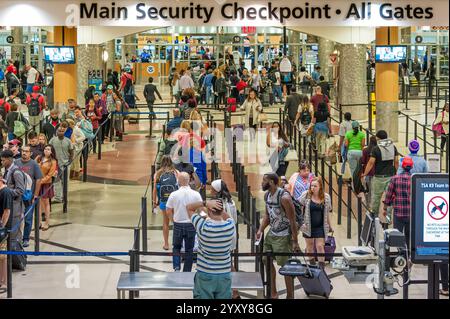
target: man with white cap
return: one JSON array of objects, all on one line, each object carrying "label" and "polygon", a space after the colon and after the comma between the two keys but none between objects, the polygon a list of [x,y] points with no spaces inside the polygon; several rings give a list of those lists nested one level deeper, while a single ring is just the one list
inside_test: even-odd
[{"label": "man with white cap", "polygon": [[[183,272],[191,272],[193,261],[193,253],[196,231],[191,221],[186,208],[187,205],[198,202],[202,202],[202,197],[198,192],[191,189],[189,185],[190,179],[189,173],[181,172],[178,176],[178,181],[179,189],[171,193],[166,205],[167,213],[173,216],[174,225],[173,230],[173,253],[180,253],[182,247],[183,241],[186,255],[183,270]],[[173,256],[173,267],[175,271],[180,271],[181,267],[181,256]]]}]

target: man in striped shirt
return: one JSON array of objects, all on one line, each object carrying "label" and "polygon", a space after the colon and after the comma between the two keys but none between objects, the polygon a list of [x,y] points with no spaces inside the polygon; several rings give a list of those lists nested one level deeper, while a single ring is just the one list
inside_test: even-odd
[{"label": "man in striped shirt", "polygon": [[[234,220],[224,211],[222,200],[213,200],[190,204],[186,206],[190,218],[197,232],[198,242],[197,271],[194,284],[194,299],[231,299],[232,295],[231,284],[231,253],[236,234]],[[200,215],[196,213],[199,209],[208,213]]]}]

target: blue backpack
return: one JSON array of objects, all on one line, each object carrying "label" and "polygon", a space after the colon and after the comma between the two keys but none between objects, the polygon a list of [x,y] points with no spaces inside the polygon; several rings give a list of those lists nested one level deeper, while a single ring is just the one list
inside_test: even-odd
[{"label": "blue backpack", "polygon": [[82,120],[81,123],[80,128],[83,133],[88,140],[92,140],[95,138],[95,134],[93,132],[93,127],[91,122],[86,120]]},{"label": "blue backpack", "polygon": [[0,71],[0,81],[3,81],[5,79],[5,75],[3,70],[1,68]]}]

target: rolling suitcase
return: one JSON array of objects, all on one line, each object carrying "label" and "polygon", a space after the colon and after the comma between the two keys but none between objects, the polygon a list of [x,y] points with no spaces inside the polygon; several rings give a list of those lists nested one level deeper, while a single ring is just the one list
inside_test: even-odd
[{"label": "rolling suitcase", "polygon": [[307,269],[305,276],[297,276],[303,288],[306,295],[308,296],[313,295],[318,296],[322,296],[328,299],[333,287],[330,280],[324,270],[323,270],[317,266],[305,266]]},{"label": "rolling suitcase", "polygon": [[[12,255],[12,268],[15,270],[24,271],[26,270],[27,260],[27,256],[25,255]],[[21,244],[18,240],[12,238],[11,243],[11,250],[17,252],[24,252],[23,246]]]},{"label": "rolling suitcase", "polygon": [[329,279],[326,273],[322,269],[317,266],[310,266],[306,264],[302,264],[298,259],[290,259],[279,271],[280,275],[297,277],[299,280],[306,295],[308,296],[313,295],[328,298],[333,288]]}]

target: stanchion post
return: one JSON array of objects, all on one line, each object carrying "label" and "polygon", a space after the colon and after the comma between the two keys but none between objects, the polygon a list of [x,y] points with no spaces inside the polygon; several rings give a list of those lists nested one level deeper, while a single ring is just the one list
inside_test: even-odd
[{"label": "stanchion post", "polygon": [[62,182],[63,194],[63,213],[67,213],[68,203],[68,174],[69,166],[63,166],[63,178]]},{"label": "stanchion post", "polygon": [[406,141],[405,142],[405,146],[408,146],[409,140],[409,116],[407,115],[405,116],[406,120],[406,132],[405,137]]},{"label": "stanchion post", "polygon": [[349,183],[347,183],[347,238],[350,239],[351,239],[351,226],[352,208],[352,193],[351,184]]},{"label": "stanchion post", "polygon": [[[255,236],[256,238],[256,233],[259,229],[260,225],[260,213],[261,212],[257,211],[255,213]],[[256,256],[255,259],[255,272],[259,272],[260,270],[260,256]],[[261,246],[261,241],[260,244]]]},{"label": "stanchion post", "polygon": [[418,123],[416,120],[415,120],[414,123],[414,139],[417,140]]},{"label": "stanchion post", "polygon": [[266,299],[270,299],[271,297],[271,276],[272,268],[271,270],[272,262],[272,257],[271,252],[267,252],[266,257],[266,288],[267,286],[266,295]]},{"label": "stanchion post", "polygon": [[111,115],[110,120],[109,118],[110,124],[110,142],[112,142],[114,137],[114,120],[115,112],[112,112]]},{"label": "stanchion post", "polygon": [[40,225],[39,206],[40,202],[39,204],[40,199],[36,199],[34,203],[34,211],[28,213],[34,213],[34,238],[35,236],[34,243],[35,241],[34,250],[35,252],[39,252],[40,250]]},{"label": "stanchion post", "polygon": [[427,143],[426,132],[427,134],[426,128],[427,130],[426,126],[423,126],[423,154],[425,161],[427,158],[427,144],[428,142]]},{"label": "stanchion post", "polygon": [[331,162],[329,166],[328,165],[329,175],[329,193],[331,201],[332,208],[333,206],[333,170]]},{"label": "stanchion post", "polygon": [[[10,299],[13,297],[12,294],[13,285],[12,278],[12,271],[13,273],[12,264],[12,255],[7,255],[7,298]],[[10,231],[8,231],[7,244],[7,251],[12,251],[11,239],[11,235]],[[13,214],[12,209],[9,213]]]},{"label": "stanchion post", "polygon": [[358,195],[357,199],[358,203],[357,215],[358,221],[357,220],[358,228],[358,246],[361,246],[362,244],[361,239],[362,221],[362,200]]},{"label": "stanchion post", "polygon": [[[140,248],[140,230],[139,228],[135,228],[134,231],[135,240],[133,249],[135,253],[135,257],[134,261],[135,261],[134,267],[134,271],[137,272],[141,271],[140,270],[140,256],[138,252],[139,252]],[[139,291],[135,291],[134,293],[134,297],[137,298],[139,297]]]},{"label": "stanchion post", "polygon": [[343,182],[342,177],[341,175],[338,175],[338,216],[337,221],[338,225],[341,225],[342,213],[342,186]]},{"label": "stanchion post", "polygon": [[[425,97],[425,125],[428,125],[428,115],[427,117],[428,111],[428,97]],[[431,99],[432,101],[432,98]]]},{"label": "stanchion post", "polygon": [[101,125],[98,130],[97,136],[98,146],[98,160],[101,160],[102,158],[102,148],[103,138],[103,134],[102,130],[103,128]]},{"label": "stanchion post", "polygon": [[236,271],[239,271],[239,255],[238,257],[239,251],[239,243],[240,239],[239,230],[239,223],[237,219],[236,222],[236,243],[237,241],[235,252],[236,255],[234,257],[234,266]]},{"label": "stanchion post", "polygon": [[141,202],[142,223],[142,243],[143,251],[146,252],[148,251],[148,224],[147,217],[148,219],[147,202],[147,197],[142,197]]},{"label": "stanchion post", "polygon": [[89,141],[87,141],[82,151],[83,157],[83,183],[86,183],[87,181],[88,164],[89,148]]}]

